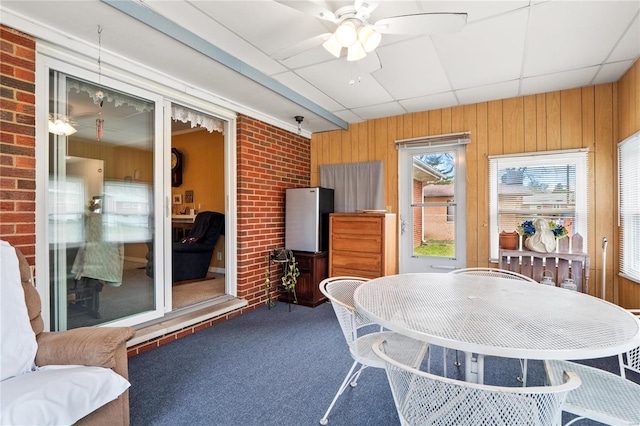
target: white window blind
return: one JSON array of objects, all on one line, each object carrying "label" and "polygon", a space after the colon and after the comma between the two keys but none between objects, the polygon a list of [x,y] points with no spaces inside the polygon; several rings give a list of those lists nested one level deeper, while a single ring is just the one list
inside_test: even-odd
[{"label": "white window blind", "polygon": [[620,247],[620,275],[636,282],[640,283],[640,173],[639,169],[640,161],[640,131],[618,145],[619,207]]},{"label": "white window blind", "polygon": [[584,250],[587,251],[587,199],[588,179],[587,158],[588,150],[564,150],[535,153],[527,153],[489,157],[490,195],[490,259],[497,262],[499,246],[498,237],[501,231],[513,232],[522,221],[542,218],[561,221],[568,231],[570,236],[579,232],[584,240]]}]

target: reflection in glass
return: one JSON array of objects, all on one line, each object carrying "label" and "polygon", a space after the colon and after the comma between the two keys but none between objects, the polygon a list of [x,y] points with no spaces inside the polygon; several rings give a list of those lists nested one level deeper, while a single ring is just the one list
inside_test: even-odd
[{"label": "reflection in glass", "polygon": [[[52,71],[50,75],[50,116],[62,117],[78,130],[69,136],[50,133],[49,178],[49,214],[50,280],[52,299],[52,329],[61,330],[110,322],[154,309],[154,282],[147,264],[152,263],[153,227],[153,171],[154,103],[128,94]],[[102,103],[95,103],[96,93],[103,94]]]},{"label": "reflection in glass", "polygon": [[455,168],[455,153],[448,151],[423,155],[417,155],[413,157],[413,182],[414,186],[412,207],[414,228],[413,232],[414,244],[413,255],[417,257],[426,256],[455,258],[455,221],[456,203],[454,198]]}]

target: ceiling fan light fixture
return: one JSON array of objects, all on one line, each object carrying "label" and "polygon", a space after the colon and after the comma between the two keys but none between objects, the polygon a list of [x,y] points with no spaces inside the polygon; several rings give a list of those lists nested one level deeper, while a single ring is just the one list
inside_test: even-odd
[{"label": "ceiling fan light fixture", "polygon": [[336,30],[334,34],[338,43],[344,47],[349,47],[353,45],[358,40],[358,36],[355,25],[351,20],[346,20],[342,22]]},{"label": "ceiling fan light fixture", "polygon": [[357,61],[364,58],[366,55],[366,53],[361,42],[357,40],[357,42],[348,48],[348,52],[347,59],[349,61]]},{"label": "ceiling fan light fixture", "polygon": [[322,45],[327,51],[337,58],[339,58],[341,54],[342,48],[342,47],[338,42],[335,34],[332,34],[329,39],[326,40]]},{"label": "ceiling fan light fixture", "polygon": [[381,41],[382,35],[378,32],[374,30],[371,26],[364,26],[359,30],[358,37],[359,41],[361,42],[365,52],[369,53],[376,49],[379,45]]},{"label": "ceiling fan light fixture", "polygon": [[77,132],[77,129],[73,127],[69,120],[60,118],[55,119],[50,115],[48,123],[48,131],[53,134],[61,136],[69,136]]}]

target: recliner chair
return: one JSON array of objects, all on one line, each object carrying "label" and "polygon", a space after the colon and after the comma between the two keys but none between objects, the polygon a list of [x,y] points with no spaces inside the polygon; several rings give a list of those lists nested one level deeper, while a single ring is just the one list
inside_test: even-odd
[{"label": "recliner chair", "polygon": [[173,282],[197,279],[206,277],[216,243],[220,235],[224,235],[224,214],[217,212],[206,211],[198,214],[195,219],[194,225],[184,239],[173,243]]}]

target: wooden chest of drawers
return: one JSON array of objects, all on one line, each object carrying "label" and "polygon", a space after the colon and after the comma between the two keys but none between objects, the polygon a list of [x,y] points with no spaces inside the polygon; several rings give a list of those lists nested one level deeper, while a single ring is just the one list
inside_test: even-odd
[{"label": "wooden chest of drawers", "polygon": [[397,274],[397,266],[396,254],[397,246],[397,223],[395,214],[359,213],[332,213],[330,217],[329,272],[329,277],[340,276],[360,276],[366,278],[375,278],[386,275]]}]

